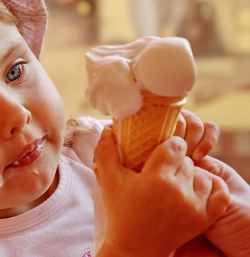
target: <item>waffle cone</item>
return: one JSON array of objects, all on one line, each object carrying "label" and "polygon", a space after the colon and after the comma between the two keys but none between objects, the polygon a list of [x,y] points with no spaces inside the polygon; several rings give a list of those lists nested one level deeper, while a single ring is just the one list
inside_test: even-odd
[{"label": "waffle cone", "polygon": [[144,98],[143,107],[135,114],[125,119],[121,120],[113,119],[113,129],[116,140],[120,148],[123,165],[128,168],[138,171],[141,170],[148,156],[154,149],[158,145],[172,136],[174,132],[182,106],[186,103],[186,95],[178,97],[167,97],[157,96],[145,91],[142,92]]}]

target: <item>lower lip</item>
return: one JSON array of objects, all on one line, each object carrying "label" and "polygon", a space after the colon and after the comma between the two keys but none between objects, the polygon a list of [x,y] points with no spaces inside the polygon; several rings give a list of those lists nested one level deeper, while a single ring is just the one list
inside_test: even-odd
[{"label": "lower lip", "polygon": [[45,141],[43,140],[42,139],[32,151],[27,153],[27,154],[17,161],[12,164],[6,167],[14,168],[18,168],[25,167],[31,164],[37,160],[41,155],[43,151],[44,147],[44,145]]}]

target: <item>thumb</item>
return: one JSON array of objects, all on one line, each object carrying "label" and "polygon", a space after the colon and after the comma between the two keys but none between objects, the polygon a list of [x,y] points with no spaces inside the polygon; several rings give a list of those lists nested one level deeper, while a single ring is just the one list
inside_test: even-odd
[{"label": "thumb", "polygon": [[119,181],[119,170],[122,169],[122,165],[120,159],[120,158],[113,134],[112,130],[110,127],[106,126],[103,130],[101,137],[95,149],[94,155],[95,157],[95,161],[100,182],[101,186],[107,188],[116,186]]},{"label": "thumb", "polygon": [[166,171],[170,174],[175,174],[177,170],[181,165],[186,154],[187,149],[187,145],[186,143],[182,138],[174,136],[169,139],[160,145],[156,147],[156,148],[152,153],[146,162],[143,169],[142,168],[142,172],[159,172],[163,171],[166,172]]}]

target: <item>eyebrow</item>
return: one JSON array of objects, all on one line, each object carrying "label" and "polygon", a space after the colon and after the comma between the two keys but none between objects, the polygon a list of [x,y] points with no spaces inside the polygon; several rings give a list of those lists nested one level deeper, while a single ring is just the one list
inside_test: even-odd
[{"label": "eyebrow", "polygon": [[7,51],[0,60],[1,61],[5,62],[9,57],[16,49],[20,49],[23,45],[23,42],[21,41],[21,37],[20,39],[10,44],[12,45],[10,46]]}]

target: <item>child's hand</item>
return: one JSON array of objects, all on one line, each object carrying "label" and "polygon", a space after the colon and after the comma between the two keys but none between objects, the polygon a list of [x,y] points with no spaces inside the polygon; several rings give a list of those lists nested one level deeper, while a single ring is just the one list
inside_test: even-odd
[{"label": "child's hand", "polygon": [[218,140],[220,132],[219,127],[215,123],[209,122],[202,122],[196,115],[191,112],[186,110],[182,110],[181,114],[178,121],[175,133],[175,135],[184,138],[188,145],[187,156],[191,157],[195,161],[201,160],[204,157],[211,151],[216,144]]},{"label": "child's hand", "polygon": [[243,257],[250,256],[250,244],[249,246],[250,238],[250,186],[240,177],[236,171],[224,163],[211,157],[208,156],[196,164],[201,167],[222,178],[228,185],[230,193],[230,203],[226,211],[221,218],[212,225],[205,233],[208,239],[224,253],[223,255],[214,255],[214,253],[209,251],[215,247],[206,248],[206,246],[209,242],[203,238],[203,240],[197,239],[191,241],[177,251],[179,253],[175,256],[181,257],[196,256],[201,256],[196,254],[197,249],[207,253],[203,256],[220,256]]},{"label": "child's hand", "polygon": [[155,149],[140,173],[135,172],[122,166],[112,133],[111,128],[105,128],[95,152],[95,159],[97,167],[97,174],[101,186],[108,217],[108,226],[105,244],[97,256],[105,256],[108,252],[118,256],[166,256],[175,249],[182,245],[206,230],[212,224],[225,212],[229,201],[227,185],[221,179],[200,168],[195,167],[191,159],[185,156],[187,146],[184,140],[179,137],[173,137]]},{"label": "child's hand", "polygon": [[228,256],[243,257],[250,256],[250,187],[239,175],[236,171],[229,166],[222,162],[211,157],[208,157],[196,164],[201,167],[206,169],[212,173],[220,177],[225,181],[228,186],[231,195],[230,200],[231,198],[230,204],[227,210],[224,214],[205,234],[211,242],[212,242]]}]

